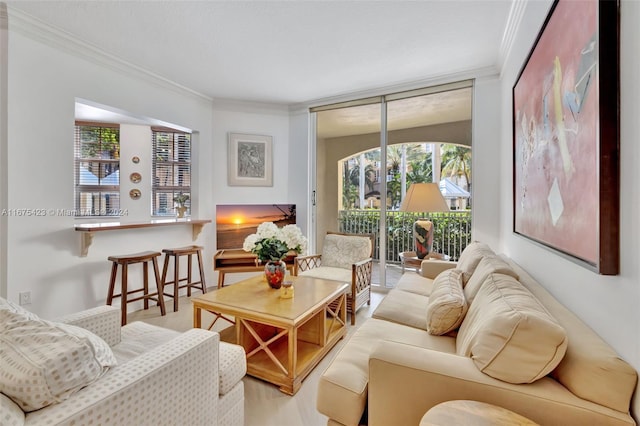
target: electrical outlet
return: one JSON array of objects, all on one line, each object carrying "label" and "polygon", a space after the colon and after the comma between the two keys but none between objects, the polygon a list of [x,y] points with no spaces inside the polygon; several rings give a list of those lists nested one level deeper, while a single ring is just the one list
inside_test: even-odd
[{"label": "electrical outlet", "polygon": [[31,293],[29,292],[23,292],[19,293],[19,304],[22,305],[27,305],[31,304]]}]

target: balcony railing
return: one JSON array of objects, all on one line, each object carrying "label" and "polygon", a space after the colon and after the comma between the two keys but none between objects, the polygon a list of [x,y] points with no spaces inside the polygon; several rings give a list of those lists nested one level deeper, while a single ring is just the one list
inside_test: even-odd
[{"label": "balcony railing", "polygon": [[[456,261],[464,248],[471,242],[471,211],[455,211],[444,213],[413,213],[390,211],[386,213],[387,239],[386,259],[387,263],[400,263],[399,252],[414,251],[413,232],[413,225],[416,220],[426,218],[433,222],[434,229],[433,252],[449,255],[452,261]],[[379,224],[380,210],[344,210],[339,212],[339,226],[340,232],[351,233],[373,233],[376,238],[376,246],[374,252],[374,260],[380,260],[380,246],[379,241],[380,233]]]}]

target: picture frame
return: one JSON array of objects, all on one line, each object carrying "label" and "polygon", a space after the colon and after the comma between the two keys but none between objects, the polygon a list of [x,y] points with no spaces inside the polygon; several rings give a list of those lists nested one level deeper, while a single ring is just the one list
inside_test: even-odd
[{"label": "picture frame", "polygon": [[242,133],[229,133],[228,150],[228,184],[231,186],[273,186],[272,160],[272,137],[265,135],[258,135]]},{"label": "picture frame", "polygon": [[577,7],[569,0],[556,0],[551,7],[547,17],[513,87],[513,232],[601,275],[617,275],[619,271],[619,64],[619,5],[617,1],[589,0]]}]

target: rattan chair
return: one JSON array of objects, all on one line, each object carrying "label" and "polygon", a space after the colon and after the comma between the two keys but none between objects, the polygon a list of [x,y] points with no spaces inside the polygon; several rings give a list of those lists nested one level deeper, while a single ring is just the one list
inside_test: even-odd
[{"label": "rattan chair", "polygon": [[351,324],[355,326],[355,315],[357,310],[366,303],[370,305],[371,280],[373,264],[374,234],[349,234],[328,232],[324,240],[322,254],[303,256],[297,256],[294,267],[294,275],[305,276],[350,283],[347,299],[347,310],[351,316]]}]

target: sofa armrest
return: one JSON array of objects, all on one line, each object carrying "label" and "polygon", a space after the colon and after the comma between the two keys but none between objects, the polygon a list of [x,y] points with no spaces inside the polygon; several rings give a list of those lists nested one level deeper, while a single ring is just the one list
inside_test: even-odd
[{"label": "sofa armrest", "polygon": [[500,406],[524,416],[540,424],[634,424],[630,415],[578,398],[556,381],[548,377],[529,384],[513,384],[501,381],[484,374],[476,368],[471,358],[390,341],[382,341],[373,350],[369,360],[368,421],[369,426],[396,424],[418,424],[424,413],[437,404],[451,400],[474,400]]},{"label": "sofa armrest", "polygon": [[28,414],[27,424],[40,425],[53,423],[63,425],[98,423],[109,424],[217,424],[219,382],[218,371],[219,333],[200,329],[191,329],[170,341],[151,350],[130,361],[113,368],[98,380],[62,402]]},{"label": "sofa armrest", "polygon": [[105,305],[60,317],[56,321],[80,327],[88,330],[102,338],[109,346],[113,346],[121,342],[121,313],[120,308],[111,306]]},{"label": "sofa armrest", "polygon": [[298,256],[295,258],[294,267],[294,273],[293,271],[294,276],[297,276],[299,272],[302,272],[321,266],[321,259],[322,255],[316,254],[317,255]]},{"label": "sofa armrest", "polygon": [[455,268],[457,264],[456,262],[434,259],[427,259],[422,261],[421,266],[419,273],[426,278],[434,279],[443,271],[449,269]]}]

